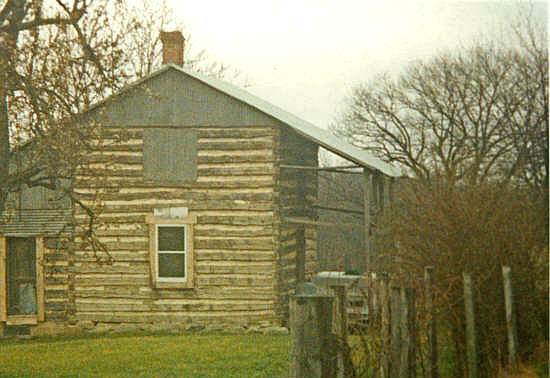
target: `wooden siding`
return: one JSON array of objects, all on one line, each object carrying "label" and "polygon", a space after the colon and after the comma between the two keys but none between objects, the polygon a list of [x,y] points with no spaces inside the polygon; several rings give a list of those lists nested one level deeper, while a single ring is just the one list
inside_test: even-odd
[{"label": "wooden siding", "polygon": [[69,235],[54,237],[47,237],[43,238],[43,256],[41,264],[42,265],[44,288],[44,314],[43,319],[47,322],[60,322],[64,323],[69,320],[69,316],[71,312],[71,307],[69,301],[70,296],[69,291],[71,284],[69,279],[70,250]]},{"label": "wooden siding", "polygon": [[[296,281],[296,269],[297,225],[285,223],[282,218],[289,216],[296,216],[305,217],[315,220],[316,214],[311,206],[317,199],[317,173],[313,171],[307,171],[279,168],[277,188],[278,206],[277,205],[278,233],[277,290],[278,294],[277,313],[284,325],[288,319],[289,295],[294,293]],[[279,141],[277,148],[280,164],[314,166],[318,166],[318,146],[297,134],[289,128],[280,128]],[[308,224],[305,228],[306,248],[306,258],[305,262],[306,280],[317,270],[316,241],[316,227]]]},{"label": "wooden siding", "polygon": [[[143,159],[144,167],[144,179],[156,183],[170,183],[191,182],[196,180],[197,174],[196,162],[197,148],[197,134],[195,130],[187,129],[164,128],[144,129]],[[122,165],[121,169],[125,169]]]},{"label": "wooden siding", "polygon": [[[144,180],[143,157],[143,128],[125,129],[108,128],[105,132],[105,148],[90,155],[89,165],[75,179],[75,189],[85,203],[91,203],[99,196],[102,206],[97,234],[113,258],[112,264],[98,264],[90,250],[80,248],[75,251],[74,274],[74,301],[77,321],[88,323],[161,323],[170,322],[175,326],[210,323],[247,325],[262,322],[277,322],[274,310],[276,299],[274,284],[276,278],[273,222],[275,209],[274,194],[274,149],[276,129],[271,127],[240,128],[196,127],[198,152],[197,159],[197,178],[195,182],[162,186]],[[145,218],[153,213],[154,207],[187,207],[190,214],[197,215],[197,223],[194,228],[195,288],[177,290],[157,289],[151,288],[149,260],[149,233]],[[78,213],[75,218],[80,223],[88,221],[86,214]],[[130,133],[117,142],[116,133]]]}]

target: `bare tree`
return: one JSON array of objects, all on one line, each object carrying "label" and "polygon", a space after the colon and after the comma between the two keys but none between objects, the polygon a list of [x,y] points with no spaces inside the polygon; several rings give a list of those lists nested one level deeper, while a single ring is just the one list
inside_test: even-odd
[{"label": "bare tree", "polygon": [[[28,1],[7,0],[0,3],[0,162],[0,209],[3,209],[8,193],[19,189],[22,184],[54,187],[59,179],[69,174],[62,163],[77,160],[74,156],[64,161],[68,145],[60,140],[65,134],[73,116],[115,89],[125,80],[119,69],[123,56],[117,46],[121,34],[107,32],[110,21],[109,10],[116,8],[117,4],[102,0],[90,1],[79,0],[69,1]],[[32,139],[34,146],[31,153],[26,154],[25,165],[16,170],[9,170],[12,149]],[[57,152],[64,152],[60,155],[51,156]],[[62,144],[64,148],[54,148]]]},{"label": "bare tree", "polygon": [[[8,193],[20,190],[21,185],[56,188],[60,179],[70,179],[91,146],[85,145],[93,140],[92,135],[98,127],[75,127],[75,117],[96,102],[106,97],[130,81],[147,75],[161,66],[161,48],[159,32],[166,28],[184,29],[173,20],[172,11],[164,2],[160,7],[144,1],[140,8],[131,8],[125,1],[89,0],[0,0],[0,162],[0,214],[4,206]],[[207,59],[204,50],[197,53],[187,54],[186,65],[201,72],[219,77],[226,73],[227,66]],[[12,151],[31,140],[34,148],[26,150],[25,164],[17,170],[9,169]],[[188,33],[187,51],[190,46]]]},{"label": "bare tree", "polygon": [[465,182],[475,184],[498,178],[506,181],[519,180],[531,185],[541,186],[548,178],[547,146],[548,142],[548,53],[544,30],[529,27],[518,29],[519,44],[505,47],[491,43],[481,44],[453,53],[440,54],[428,62],[421,61],[413,63],[397,78],[382,76],[368,83],[357,86],[350,97],[348,107],[335,131],[351,140],[355,144],[368,149],[387,161],[399,163],[416,176],[423,179],[442,178],[451,183]]},{"label": "bare tree", "polygon": [[450,349],[454,349],[454,376],[462,376],[465,370],[462,295],[462,271],[471,272],[477,280],[478,310],[479,340],[484,359],[482,366],[486,375],[492,374],[506,361],[501,351],[505,349],[505,321],[494,314],[502,313],[503,304],[500,271],[502,265],[514,266],[517,291],[515,299],[525,311],[521,314],[522,355],[528,357],[547,332],[548,318],[547,294],[548,280],[548,47],[545,27],[537,25],[527,13],[510,32],[511,41],[504,43],[478,43],[472,47],[437,55],[432,60],[412,63],[399,77],[382,76],[356,87],[349,99],[348,107],[334,130],[359,146],[370,150],[386,161],[398,163],[414,178],[397,182],[394,204],[380,223],[389,233],[388,243],[382,245],[375,263],[405,285],[420,287],[424,268],[429,265],[435,266],[435,291],[439,317],[451,334]]}]

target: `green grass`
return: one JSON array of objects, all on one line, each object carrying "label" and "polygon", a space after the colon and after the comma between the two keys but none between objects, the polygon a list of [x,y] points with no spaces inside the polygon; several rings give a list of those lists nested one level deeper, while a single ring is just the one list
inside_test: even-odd
[{"label": "green grass", "polygon": [[189,335],[146,335],[69,338],[46,338],[22,341],[12,340],[0,340],[0,377],[195,377],[199,378],[214,377],[283,377],[287,374],[288,364],[288,353],[290,340],[288,336],[256,335],[225,335],[191,334]]}]

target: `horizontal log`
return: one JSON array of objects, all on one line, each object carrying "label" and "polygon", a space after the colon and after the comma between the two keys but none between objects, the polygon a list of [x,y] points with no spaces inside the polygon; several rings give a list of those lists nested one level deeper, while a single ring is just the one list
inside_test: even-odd
[{"label": "horizontal log", "polygon": [[[215,193],[210,193],[206,191],[184,190],[186,189],[165,191],[159,189],[140,192],[126,193],[105,193],[99,194],[102,201],[126,201],[136,201],[167,200],[203,200],[216,201],[220,200],[260,201],[271,201],[274,195],[270,192],[251,193],[243,192],[230,192],[219,191]],[[77,193],[80,199],[85,199],[89,200],[96,197],[98,193]]]},{"label": "horizontal log", "polygon": [[274,175],[274,166],[269,166],[267,167],[248,167],[226,168],[198,168],[197,173],[198,177],[213,176],[231,176],[254,175]]},{"label": "horizontal log", "polygon": [[[133,291],[126,288],[106,287],[102,290],[92,290],[76,291],[75,298],[87,299],[96,298],[105,298],[122,299],[127,298],[147,300],[154,298],[179,299],[184,298],[192,298],[221,300],[225,301],[234,299],[241,300],[253,300],[272,301],[274,297],[273,291],[268,289],[262,290],[258,290],[248,287],[239,287],[232,291],[220,290],[223,288],[214,287],[191,290],[173,290],[151,289],[153,291],[145,292],[132,287]],[[125,291],[113,289],[127,289]],[[242,289],[241,291],[236,289]]]},{"label": "horizontal log", "polygon": [[142,286],[150,284],[150,278],[149,274],[94,274],[75,274],[75,286],[96,286],[100,285],[119,286]]},{"label": "horizontal log", "polygon": [[[141,250],[129,251],[123,250],[121,251],[109,251],[111,255],[115,262],[140,262],[149,261],[149,250]],[[90,262],[97,263],[97,260],[90,251],[85,252],[83,251],[75,251],[75,261],[84,263],[85,262]]]},{"label": "horizontal log", "polygon": [[272,251],[247,251],[241,250],[237,251],[233,250],[227,250],[223,251],[219,250],[204,250],[195,248],[195,255],[197,261],[242,261],[246,262],[259,261],[273,261],[275,256]]},{"label": "horizontal log", "polygon": [[248,138],[271,137],[277,134],[273,129],[269,128],[221,128],[217,129],[205,128],[200,127],[202,128],[197,128],[198,134],[199,139],[206,138],[235,138],[244,139]]},{"label": "horizontal log", "polygon": [[191,312],[195,313],[200,312],[222,312],[245,311],[264,311],[273,309],[273,305],[270,301],[260,304],[235,304],[230,302],[219,304],[213,304],[191,303],[175,305],[161,304],[141,304],[119,303],[82,303],[77,300],[76,307],[77,311],[111,312],[115,311],[136,312],[181,312]]},{"label": "horizontal log", "polygon": [[275,274],[273,261],[272,263],[271,261],[263,264],[259,263],[251,264],[245,264],[241,261],[239,265],[217,264],[215,265],[211,263],[197,263],[195,266],[195,270],[197,273],[216,274],[226,274],[230,275],[235,274],[260,274],[265,273],[273,275]]},{"label": "horizontal log", "polygon": [[183,324],[199,324],[202,322],[211,322],[231,324],[231,323],[242,324],[246,321],[252,322],[255,321],[267,321],[274,318],[273,310],[267,311],[244,311],[222,312],[194,312],[168,313],[150,312],[144,313],[122,312],[81,312],[77,313],[77,319],[81,321],[93,321],[111,323],[164,323],[168,326],[180,323]]},{"label": "horizontal log", "polygon": [[[142,250],[147,249],[149,244],[148,240],[143,242],[128,242],[122,241],[106,242],[102,242],[103,244],[109,252],[115,251],[136,250]],[[88,253],[93,252],[87,242],[81,242],[76,246],[78,247],[77,251],[85,253],[88,252]],[[101,251],[98,253],[101,255]]]},{"label": "horizontal log", "polygon": [[211,286],[232,286],[236,287],[240,286],[267,287],[272,287],[274,278],[273,276],[263,275],[236,275],[226,276],[222,275],[198,274],[196,280],[198,287]]},{"label": "horizontal log", "polygon": [[218,182],[212,181],[198,181],[190,183],[185,182],[171,185],[160,185],[157,183],[147,183],[140,177],[131,176],[123,177],[109,177],[105,178],[100,176],[77,176],[75,179],[75,189],[80,190],[86,188],[133,188],[140,187],[144,188],[173,187],[184,189],[244,189],[267,188],[272,188],[274,185],[273,176],[268,176],[267,178],[250,180],[243,176],[239,181],[222,181]]},{"label": "horizontal log", "polygon": [[273,148],[273,141],[267,140],[249,140],[245,141],[241,140],[235,140],[230,142],[222,141],[217,141],[214,139],[208,141],[208,142],[203,139],[197,143],[197,147],[200,155],[200,151],[207,151],[211,150],[222,151],[236,151],[259,150],[267,150]]},{"label": "horizontal log", "polygon": [[206,215],[198,216],[198,224],[208,224],[231,225],[264,225],[273,223],[273,217],[269,215],[245,216],[220,216],[214,215],[210,216]]},{"label": "horizontal log", "polygon": [[[137,212],[145,214],[152,213],[155,208],[162,207],[187,207],[194,212],[203,211],[234,210],[244,210],[262,212],[272,211],[275,206],[273,202],[269,201],[241,201],[237,200],[233,201],[197,201],[191,200],[187,201],[181,200],[151,200],[147,202],[137,200],[135,201],[106,201],[102,211],[108,213],[132,213]],[[87,218],[80,217],[75,220],[82,222],[87,222]],[[93,203],[84,202],[93,206]]]},{"label": "horizontal log", "polygon": [[204,238],[205,237],[265,237],[269,236],[270,238],[273,234],[273,231],[271,227],[267,227],[259,229],[254,229],[252,228],[248,230],[221,230],[213,228],[201,229],[195,226],[195,236]]},{"label": "horizontal log", "polygon": [[102,264],[91,262],[76,262],[72,272],[79,274],[88,274],[92,273],[103,274],[118,274],[122,275],[131,274],[141,274],[148,275],[150,270],[149,261],[133,262],[132,263],[126,262],[120,262],[118,260],[111,264]]},{"label": "horizontal log", "polygon": [[273,247],[272,239],[246,239],[242,238],[236,239],[196,239],[194,244],[196,249],[247,249],[262,250],[271,251]]},{"label": "horizontal log", "polygon": [[266,163],[274,163],[274,158],[271,154],[267,153],[260,153],[255,155],[233,155],[229,154],[217,155],[211,155],[199,154],[197,160],[197,164],[216,163],[257,163],[261,162]]}]

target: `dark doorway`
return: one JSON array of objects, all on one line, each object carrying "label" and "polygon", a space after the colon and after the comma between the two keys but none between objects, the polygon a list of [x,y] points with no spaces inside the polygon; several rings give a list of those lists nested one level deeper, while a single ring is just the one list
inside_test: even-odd
[{"label": "dark doorway", "polygon": [[36,242],[34,237],[30,238],[12,237],[7,239],[7,286],[8,296],[7,300],[8,308],[8,315],[28,315],[37,314],[36,279]]}]

